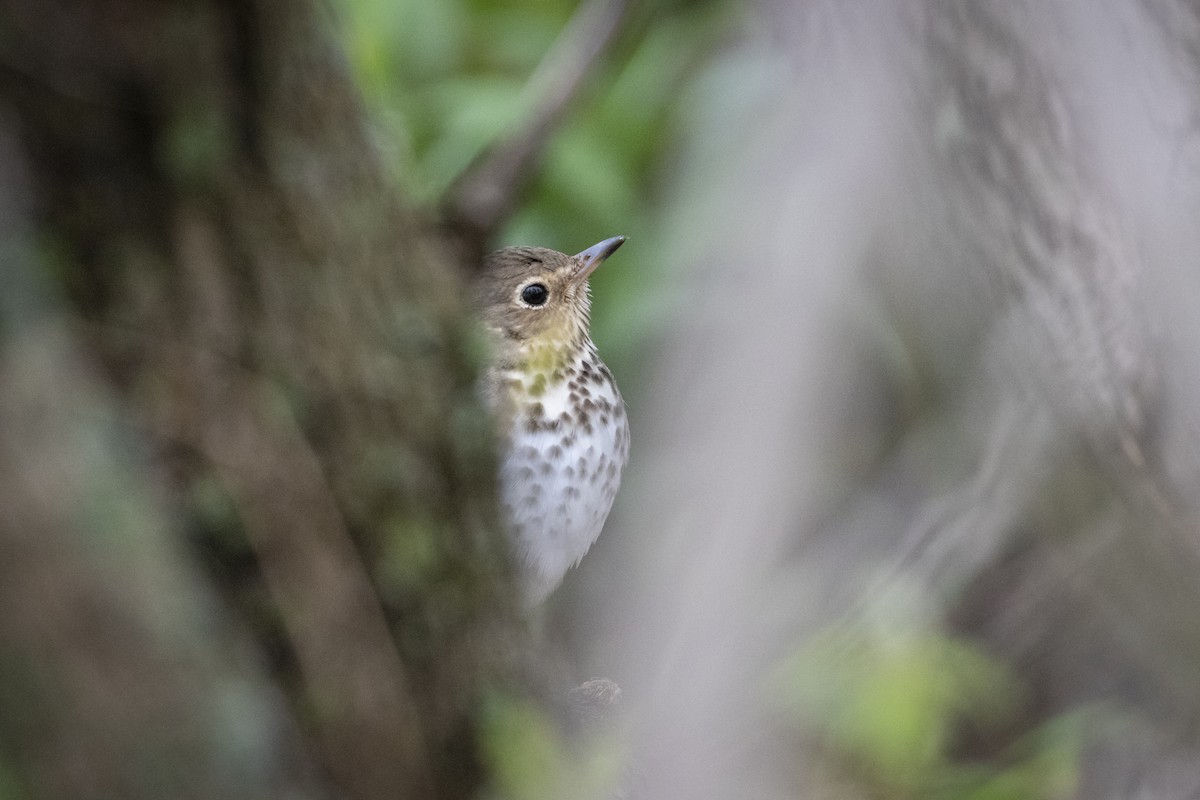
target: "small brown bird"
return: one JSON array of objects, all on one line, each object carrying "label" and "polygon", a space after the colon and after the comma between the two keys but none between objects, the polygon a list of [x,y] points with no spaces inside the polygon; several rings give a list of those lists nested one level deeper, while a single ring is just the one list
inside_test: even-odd
[{"label": "small brown bird", "polygon": [[623,401],[609,369],[603,364],[590,337],[590,274],[626,241],[622,235],[605,240],[572,257],[543,247],[509,247],[486,256],[476,295],[490,339],[491,357],[485,377],[485,397],[505,436],[500,468],[501,499],[518,564],[523,570],[525,600],[530,606],[539,603],[560,583],[566,571],[579,562],[597,538],[611,509],[628,456],[629,432]]}]

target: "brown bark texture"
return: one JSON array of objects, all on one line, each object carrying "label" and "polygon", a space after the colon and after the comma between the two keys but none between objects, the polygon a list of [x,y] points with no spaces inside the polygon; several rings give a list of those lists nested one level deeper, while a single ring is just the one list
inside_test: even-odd
[{"label": "brown bark texture", "polygon": [[0,509],[0,784],[28,797],[466,797],[479,787],[469,703],[485,685],[520,685],[523,671],[505,560],[493,527],[490,437],[471,387],[478,352],[461,308],[460,267],[388,183],[325,7],[305,2],[51,2],[15,0],[0,10]]}]

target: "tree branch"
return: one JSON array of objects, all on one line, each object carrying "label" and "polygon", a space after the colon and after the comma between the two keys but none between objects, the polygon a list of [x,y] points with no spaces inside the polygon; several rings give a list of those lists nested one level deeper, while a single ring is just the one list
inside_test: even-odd
[{"label": "tree branch", "polygon": [[614,40],[626,11],[626,0],[590,0],[581,6],[532,76],[526,90],[529,110],[520,129],[485,150],[452,184],[443,202],[444,215],[451,226],[475,251],[482,251],[487,240],[512,213],[551,135],[571,106],[597,62]]}]

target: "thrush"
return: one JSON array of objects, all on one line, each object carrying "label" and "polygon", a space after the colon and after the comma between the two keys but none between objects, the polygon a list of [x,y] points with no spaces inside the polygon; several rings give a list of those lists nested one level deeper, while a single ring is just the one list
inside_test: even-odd
[{"label": "thrush", "polygon": [[617,235],[572,256],[541,247],[509,247],[486,256],[477,286],[477,299],[490,340],[490,359],[484,380],[484,398],[498,422],[503,441],[500,465],[500,499],[517,564],[521,568],[526,604],[536,605],[558,586],[568,569],[578,564],[600,534],[614,500],[628,456],[629,433],[624,404],[612,374],[600,358],[590,335],[590,276],[626,239]]}]

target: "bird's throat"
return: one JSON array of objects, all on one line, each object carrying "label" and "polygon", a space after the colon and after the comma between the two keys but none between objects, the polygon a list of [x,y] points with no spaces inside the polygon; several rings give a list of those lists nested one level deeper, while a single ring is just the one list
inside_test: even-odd
[{"label": "bird's throat", "polygon": [[564,379],[566,369],[578,362],[585,352],[594,351],[594,347],[586,337],[580,337],[567,340],[551,340],[545,339],[523,343],[516,370],[527,393],[535,397],[545,392],[547,387]]},{"label": "bird's throat", "polygon": [[510,399],[519,404],[543,399],[576,372],[581,363],[589,359],[598,363],[595,346],[585,334],[568,340],[557,340],[543,339],[524,343],[516,359],[504,373],[504,383],[509,387]]}]

